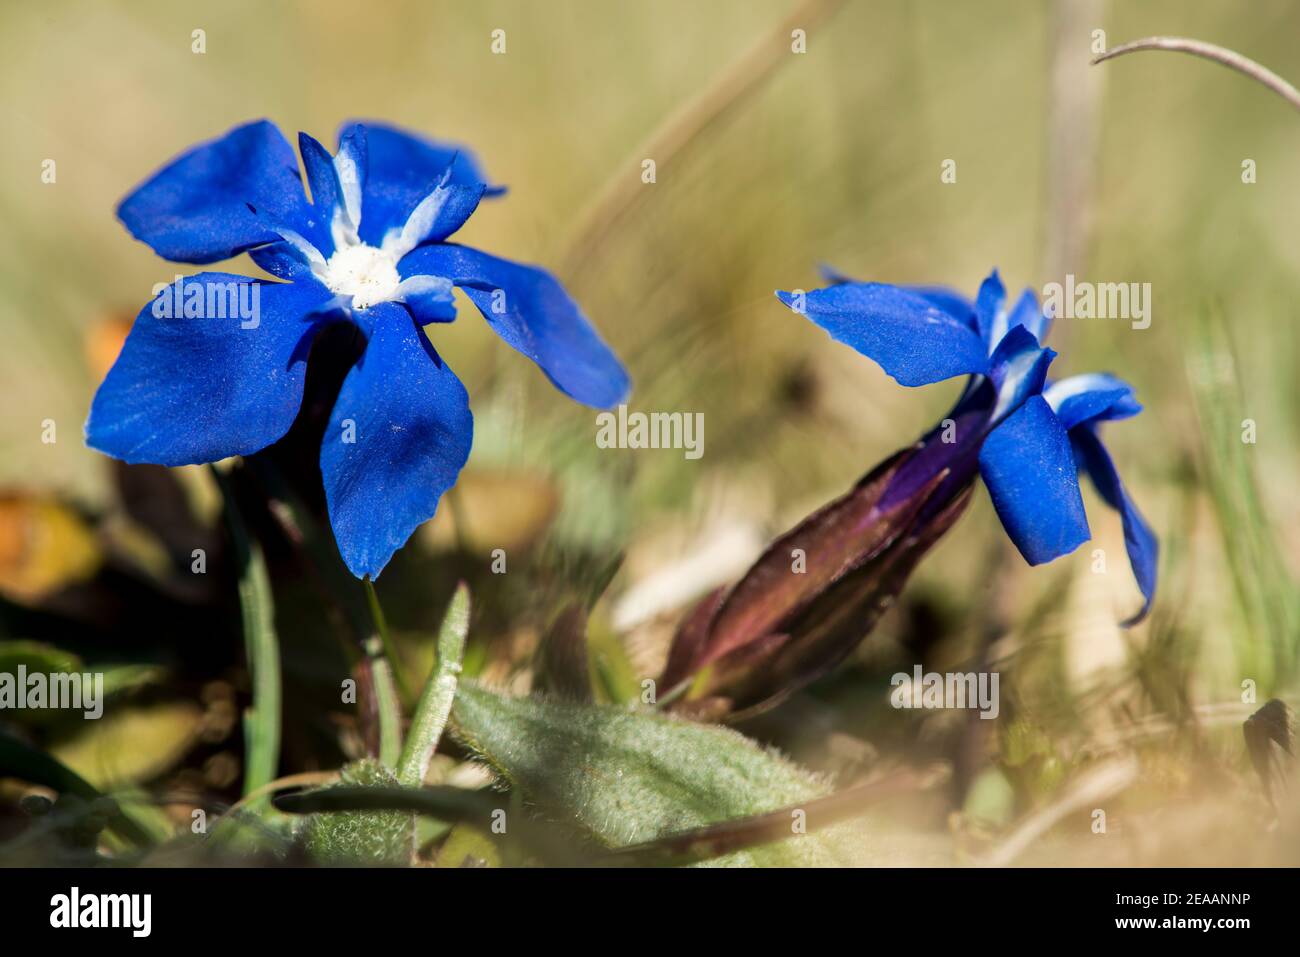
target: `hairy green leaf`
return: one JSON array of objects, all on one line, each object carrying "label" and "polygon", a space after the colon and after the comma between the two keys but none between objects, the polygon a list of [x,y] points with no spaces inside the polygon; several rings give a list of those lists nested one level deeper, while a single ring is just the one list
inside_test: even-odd
[{"label": "hairy green leaf", "polygon": [[375,759],[363,759],[343,769],[339,785],[302,795],[298,804],[304,809],[312,807],[312,795],[322,810],[308,818],[303,831],[304,845],[310,857],[323,864],[344,866],[377,865],[395,866],[409,864],[414,854],[415,819],[409,811],[388,809],[388,805],[377,801],[378,809],[330,810],[329,794],[334,791],[352,795],[359,789],[391,789],[397,787],[396,774]]},{"label": "hairy green leaf", "polygon": [[711,864],[783,866],[849,864],[836,848],[846,837],[835,828],[816,832],[817,822],[795,812],[799,804],[829,793],[828,783],[733,731],[656,714],[548,699],[507,697],[473,683],[462,683],[453,712],[453,733],[484,760],[540,813],[577,825],[604,846],[615,848],[644,843],[694,828],[791,806],[789,838],[715,858]]}]

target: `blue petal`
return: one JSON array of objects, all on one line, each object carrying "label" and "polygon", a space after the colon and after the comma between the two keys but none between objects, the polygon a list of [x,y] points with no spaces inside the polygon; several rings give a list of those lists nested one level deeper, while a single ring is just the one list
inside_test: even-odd
[{"label": "blue petal", "polygon": [[959,319],[971,329],[978,332],[978,323],[974,306],[967,297],[949,288],[934,286],[916,286],[907,288]]},{"label": "blue petal", "polygon": [[1032,288],[1026,288],[1007,318],[1008,329],[1023,325],[1040,343],[1044,342],[1050,330],[1051,320],[1040,305],[1036,294]]},{"label": "blue petal", "polygon": [[[332,224],[337,211],[343,209],[343,195],[334,160],[324,146],[306,133],[299,133],[299,150],[302,156],[315,213],[318,219],[327,224]],[[335,249],[332,235],[329,242],[320,252],[327,258]]]},{"label": "blue petal", "polygon": [[964,374],[981,374],[988,371],[987,358],[980,337],[963,322],[919,294],[896,286],[874,283],[847,283],[805,293],[802,310],[795,294],[777,291],[778,299],[797,312],[801,312],[831,335],[879,364],[885,372],[905,386],[919,386]]},{"label": "blue petal", "polygon": [[1045,563],[1074,550],[1090,537],[1077,477],[1077,470],[1069,436],[1041,395],[1034,395],[989,434],[980,452],[980,471],[1005,530],[1030,565]]},{"label": "blue petal", "polygon": [[1140,622],[1149,612],[1157,585],[1158,542],[1155,535],[1124,488],[1111,458],[1098,437],[1090,427],[1080,426],[1070,431],[1079,464],[1086,469],[1101,497],[1121,514],[1127,552],[1134,575],[1144,599],[1141,609],[1123,624],[1128,627]]},{"label": "blue petal", "polygon": [[1093,373],[1069,377],[1052,383],[1042,392],[1066,429],[1070,430],[1081,424],[1102,420],[1113,420],[1131,417],[1141,411],[1141,405],[1135,400],[1133,388],[1119,378],[1106,373]]},{"label": "blue petal", "polygon": [[119,356],[94,398],[85,431],[89,446],[130,463],[151,463],[172,466],[212,462],[229,456],[254,453],[281,438],[293,422],[301,403],[307,350],[317,325],[306,319],[330,294],[320,286],[261,282],[232,274],[204,273],[183,280],[182,291],[195,288],[228,304],[231,289],[251,307],[255,288],[258,308],[251,319],[241,320],[238,310],[226,307],[227,318],[164,318],[173,301],[174,283],[140,312]]},{"label": "blue petal", "polygon": [[557,388],[578,401],[603,409],[617,404],[627,396],[631,382],[622,366],[557,280],[541,268],[518,264],[456,244],[439,244],[419,248],[399,262],[399,272],[403,278],[420,275],[442,276],[461,287],[503,340],[537,364]]},{"label": "blue petal", "polygon": [[998,316],[1005,308],[1006,293],[997,270],[996,269],[983,281],[978,292],[975,307],[977,326],[987,352],[991,353],[998,344],[1001,338],[993,339],[994,328],[998,323]]},{"label": "blue petal", "polygon": [[209,263],[229,258],[250,247],[280,239],[276,226],[287,226],[311,238],[317,228],[304,195],[294,151],[273,124],[264,120],[238,127],[222,137],[189,150],[160,170],[123,200],[116,213],[133,236],[151,246],[160,256],[178,262]]},{"label": "blue petal", "polygon": [[299,150],[301,154],[313,205],[329,214],[341,204],[342,194],[332,156],[321,143],[305,132],[299,132]]},{"label": "blue petal", "polygon": [[[978,331],[974,306],[965,296],[947,287],[937,286],[903,286],[899,287],[920,296],[939,308],[953,315],[974,330]],[[858,280],[828,264],[819,264],[819,272],[828,283],[833,284],[858,283]]]},{"label": "blue petal", "polygon": [[377,578],[395,551],[403,545],[419,525],[433,516],[442,494],[453,485],[471,450],[473,423],[466,390],[401,304],[381,303],[364,312],[370,335],[364,354],[344,380],[322,443],[320,463],[330,519],[341,555],[354,576]]},{"label": "blue petal", "polygon": [[409,277],[400,283],[397,290],[397,301],[403,302],[419,324],[452,322],[456,317],[455,303],[450,280],[440,277],[423,275]]},{"label": "blue petal", "polygon": [[415,208],[401,229],[390,232],[391,240],[386,239],[385,246],[399,259],[423,243],[443,241],[460,228],[476,209],[486,189],[482,183],[468,185],[442,183],[430,192]]},{"label": "blue petal", "polygon": [[364,218],[363,199],[365,186],[368,181],[370,164],[367,128],[359,124],[344,128],[340,133],[338,150],[333,160],[334,172],[339,192],[338,201],[344,213],[344,220],[349,231],[358,233],[360,221]]},{"label": "blue petal", "polygon": [[258,266],[277,278],[289,281],[319,282],[310,261],[303,255],[302,251],[289,242],[282,241],[272,243],[249,250],[249,256]]},{"label": "blue petal", "polygon": [[1017,326],[1004,336],[990,358],[990,377],[997,388],[998,399],[993,415],[995,422],[1015,411],[1030,396],[1040,393],[1046,380],[1047,370],[1056,355],[1052,349],[1042,347],[1029,331],[1022,326]]},{"label": "blue petal", "polygon": [[[454,145],[435,142],[383,124],[365,122],[368,153],[368,170],[362,197],[361,237],[367,244],[379,246],[389,230],[401,228],[419,203],[438,185],[445,171],[451,168],[450,185],[469,186],[489,182],[471,151]],[[501,188],[489,188],[485,193],[492,196],[501,192]]]}]

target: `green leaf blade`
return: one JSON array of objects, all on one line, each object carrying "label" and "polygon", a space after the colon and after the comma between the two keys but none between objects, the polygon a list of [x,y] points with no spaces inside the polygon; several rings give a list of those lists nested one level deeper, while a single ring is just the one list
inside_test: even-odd
[{"label": "green leaf blade", "polygon": [[[251,680],[253,705],[245,711],[244,722],[246,753],[243,792],[245,798],[274,780],[279,761],[281,708],[281,677],[279,643],[274,620],[274,602],[268,573],[260,545],[249,535],[227,476],[214,466],[211,471],[223,495],[225,520],[231,539],[238,572],[238,588],[242,625]],[[254,802],[253,807],[265,806],[266,800]]]},{"label": "green leaf blade", "polygon": [[470,603],[468,587],[462,582],[455,591],[439,632],[437,643],[437,660],[419,701],[397,766],[399,782],[404,786],[417,787],[422,783],[451,712],[461,669],[469,623]]}]

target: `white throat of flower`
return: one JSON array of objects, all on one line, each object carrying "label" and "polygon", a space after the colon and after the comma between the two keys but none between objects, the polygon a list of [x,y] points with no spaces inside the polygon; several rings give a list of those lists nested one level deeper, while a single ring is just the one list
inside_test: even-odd
[{"label": "white throat of flower", "polygon": [[325,265],[321,280],[334,294],[351,298],[353,308],[363,310],[377,303],[396,299],[401,282],[396,259],[384,250],[361,243],[338,246]]},{"label": "white throat of flower", "polygon": [[403,280],[398,269],[398,262],[428,236],[450,194],[447,184],[451,173],[450,166],[437,187],[418,204],[402,227],[389,230],[378,248],[362,242],[358,232],[361,219],[361,192],[354,167],[341,151],[335,162],[342,200],[335,209],[331,225],[334,250],[328,261],[310,241],[292,230],[282,229],[280,233],[306,260],[316,278],[342,301],[349,302],[352,309],[363,310],[382,302],[404,302],[407,296],[438,291],[450,296],[451,280],[432,276],[414,276]]}]

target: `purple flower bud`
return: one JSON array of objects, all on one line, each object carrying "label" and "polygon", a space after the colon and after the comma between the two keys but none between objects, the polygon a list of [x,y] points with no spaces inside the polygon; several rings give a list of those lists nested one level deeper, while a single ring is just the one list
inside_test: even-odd
[{"label": "purple flower bud", "polygon": [[688,614],[674,637],[660,686],[681,697],[674,707],[691,713],[753,712],[769,708],[835,667],[856,647],[898,595],[919,559],[955,522],[967,506],[990,413],[989,403],[967,397],[954,413],[912,447],[894,454],[864,477],[848,493],[818,510],[773,543],[731,590],[720,589],[707,596]]}]

